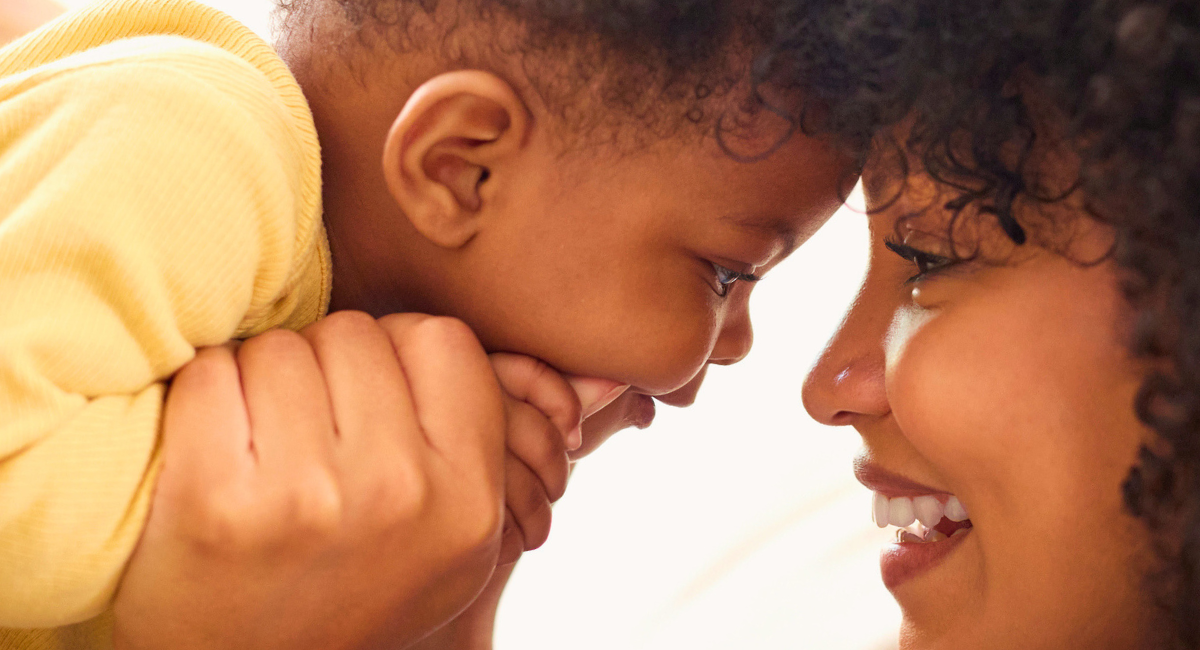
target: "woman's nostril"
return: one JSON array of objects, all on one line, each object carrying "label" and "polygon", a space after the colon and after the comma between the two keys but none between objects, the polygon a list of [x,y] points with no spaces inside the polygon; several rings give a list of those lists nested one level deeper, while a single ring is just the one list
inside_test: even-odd
[{"label": "woman's nostril", "polygon": [[856,414],[850,411],[838,411],[828,420],[828,424],[832,426],[847,426],[852,425]]}]

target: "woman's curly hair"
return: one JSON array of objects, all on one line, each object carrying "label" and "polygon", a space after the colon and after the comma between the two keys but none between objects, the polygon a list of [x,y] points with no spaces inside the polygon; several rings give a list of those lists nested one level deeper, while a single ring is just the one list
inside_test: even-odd
[{"label": "woman's curly hair", "polygon": [[1166,647],[1200,648],[1200,2],[1187,0],[790,0],[779,22],[786,28],[776,49],[757,69],[761,79],[786,79],[826,108],[825,129],[861,152],[883,133],[904,133],[901,145],[930,175],[957,196],[946,206],[963,218],[995,219],[1014,242],[1023,243],[1036,211],[1025,208],[1066,199],[1045,190],[1037,139],[1065,142],[1081,164],[1071,189],[1083,196],[1090,215],[1114,226],[1117,239],[1112,255],[1124,274],[1126,293],[1139,318],[1133,347],[1155,370],[1144,381],[1134,406],[1140,419],[1159,435],[1143,448],[1123,487],[1127,509],[1148,524],[1161,559],[1147,584],[1172,625]]}]

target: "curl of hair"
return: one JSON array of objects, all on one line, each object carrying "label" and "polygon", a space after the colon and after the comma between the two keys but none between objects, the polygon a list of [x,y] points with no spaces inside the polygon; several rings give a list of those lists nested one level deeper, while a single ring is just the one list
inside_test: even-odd
[{"label": "curl of hair", "polygon": [[[279,20],[286,34],[300,16],[317,15],[309,10],[335,8],[362,35],[374,28],[397,53],[432,47],[428,37],[411,28],[414,16],[430,16],[448,6],[462,19],[440,27],[432,37],[453,65],[479,66],[498,56],[517,58],[544,103],[568,120],[577,134],[594,126],[579,107],[600,108],[615,115],[609,122],[649,127],[649,138],[669,137],[688,125],[713,126],[717,118],[706,105],[714,98],[725,96],[749,78],[745,52],[761,52],[773,41],[772,0],[278,0]],[[459,46],[445,47],[465,21],[480,25],[499,24],[496,18],[514,19],[522,28],[518,42],[509,42],[499,34],[472,57]]]},{"label": "curl of hair", "polygon": [[1146,582],[1170,624],[1169,640],[1155,639],[1155,646],[1200,649],[1200,4],[1189,0],[789,0],[779,18],[781,37],[773,52],[755,67],[759,78],[791,83],[828,108],[827,129],[850,146],[863,151],[883,133],[907,133],[901,145],[936,179],[959,194],[950,207],[962,214],[996,219],[1018,244],[1035,211],[1022,207],[1065,199],[1044,184],[1034,142],[1052,136],[1080,157],[1077,184],[1093,217],[1112,225],[1118,238],[1113,257],[1125,274],[1125,293],[1140,318],[1133,349],[1158,369],[1146,378],[1132,407],[1157,438],[1143,448],[1123,487],[1126,505],[1150,530],[1161,561]]}]

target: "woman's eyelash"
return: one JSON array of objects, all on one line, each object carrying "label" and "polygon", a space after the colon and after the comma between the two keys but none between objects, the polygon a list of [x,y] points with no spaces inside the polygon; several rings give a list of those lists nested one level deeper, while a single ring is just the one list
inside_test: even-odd
[{"label": "woman's eyelash", "polygon": [[714,262],[712,265],[716,274],[717,284],[716,292],[718,296],[724,297],[728,294],[729,288],[739,281],[743,281],[753,283],[762,280],[761,276],[749,273],[744,273],[731,270]]},{"label": "woman's eyelash", "polygon": [[919,281],[929,275],[936,273],[954,265],[956,261],[950,258],[933,254],[893,240],[886,240],[885,245],[890,251],[916,265],[918,273],[907,279],[905,283],[911,283]]}]

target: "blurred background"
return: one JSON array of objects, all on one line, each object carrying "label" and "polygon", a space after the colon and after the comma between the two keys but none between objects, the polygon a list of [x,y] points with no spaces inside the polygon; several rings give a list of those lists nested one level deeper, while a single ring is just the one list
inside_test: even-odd
[{"label": "blurred background", "polygon": [[[853,431],[821,427],[806,415],[799,399],[803,378],[852,298],[866,267],[867,232],[859,195],[816,236],[758,286],[751,301],[757,341],[750,356],[736,367],[713,368],[695,406],[682,411],[662,406],[651,430],[623,432],[578,466],[566,497],[557,505],[551,541],[521,561],[502,603],[496,635],[496,650],[675,650],[753,649],[888,650],[895,648],[900,613],[879,579],[878,551],[888,535],[870,522],[870,494],[853,480],[850,463],[859,441]],[[271,0],[206,0],[270,39]],[[27,0],[0,0],[18,10]],[[89,0],[59,0],[69,9]]]}]

